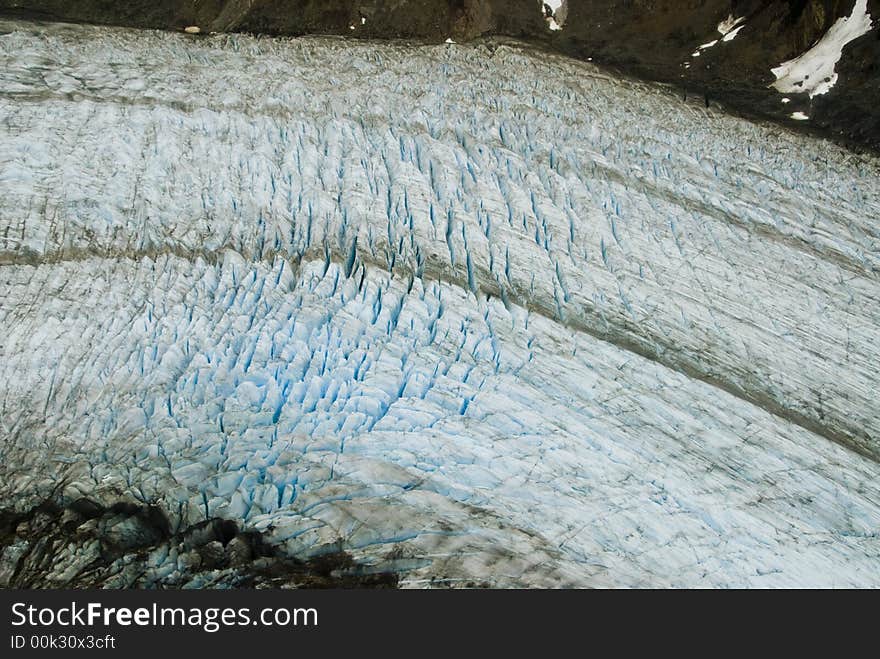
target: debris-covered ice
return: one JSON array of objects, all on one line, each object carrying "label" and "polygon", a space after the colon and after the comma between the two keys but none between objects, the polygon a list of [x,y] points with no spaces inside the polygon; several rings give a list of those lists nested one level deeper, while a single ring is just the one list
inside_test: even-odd
[{"label": "debris-covered ice", "polygon": [[[115,521],[121,535],[154,538],[216,520],[232,520],[286,556],[305,558],[342,550],[369,569],[396,571],[403,585],[582,586],[880,586],[880,418],[876,409],[880,355],[880,197],[877,162],[817,141],[685,104],[663,88],[612,79],[596,68],[512,46],[402,46],[316,38],[281,40],[7,23],[0,48],[0,507],[21,515],[50,498],[65,511],[124,502],[161,511],[168,525]],[[137,570],[115,572],[110,585],[209,583],[217,539],[198,557],[183,553],[188,544],[149,540],[153,549]],[[99,545],[84,541],[40,564],[52,583],[63,584],[94,560]],[[24,520],[1,554],[0,578],[16,584],[11,566],[33,549]]]}]

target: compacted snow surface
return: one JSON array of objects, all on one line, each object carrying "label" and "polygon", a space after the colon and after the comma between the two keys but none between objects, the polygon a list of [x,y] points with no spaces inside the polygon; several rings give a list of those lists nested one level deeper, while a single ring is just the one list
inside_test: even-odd
[{"label": "compacted snow surface", "polygon": [[[284,555],[305,558],[342,549],[368,570],[395,571],[402,586],[880,586],[880,416],[876,410],[880,353],[880,194],[877,162],[817,141],[688,105],[663,88],[611,79],[596,68],[510,45],[404,46],[317,38],[278,40],[7,23],[0,43],[0,507],[21,514],[44,500],[148,503],[168,517],[172,530],[215,518],[232,519]],[[164,547],[140,557],[137,579],[124,570],[104,585],[210,585],[214,576],[181,549]],[[44,567],[47,582],[62,584],[95,559],[93,546],[57,550]],[[0,575],[8,581],[29,546],[24,536],[6,539]]]},{"label": "compacted snow surface", "polygon": [[856,0],[852,13],[848,16],[839,18],[817,43],[806,52],[794,59],[784,62],[771,70],[778,80],[772,86],[782,93],[808,93],[810,98],[828,93],[836,84],[839,77],[835,70],[842,56],[843,49],[848,43],[872,30],[872,19],[867,7],[867,0]]}]

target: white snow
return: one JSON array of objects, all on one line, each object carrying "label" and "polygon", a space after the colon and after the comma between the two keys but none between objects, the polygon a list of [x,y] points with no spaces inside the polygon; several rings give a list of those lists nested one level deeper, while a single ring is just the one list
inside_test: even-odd
[{"label": "white snow", "polygon": [[[721,42],[726,42],[733,41],[738,33],[746,26],[743,23],[745,17],[735,18],[731,15],[725,20],[718,24],[718,32],[722,34],[722,39],[714,39],[698,46],[696,50],[691,53],[691,57],[700,57],[704,50],[708,50],[715,47]],[[684,62],[684,68],[689,69],[691,66],[690,62]]]},{"label": "white snow", "polygon": [[717,31],[723,36],[727,36],[735,30],[741,29],[742,25],[745,20],[745,17],[736,17],[732,14],[730,14],[727,19],[721,22],[717,27]]},{"label": "white snow", "polygon": [[545,6],[550,8],[552,15],[545,15],[545,19],[548,24],[549,30],[556,31],[562,30],[567,14],[567,0],[539,0],[539,4],[543,16],[545,12]]},{"label": "white snow", "polygon": [[777,80],[771,85],[782,93],[808,93],[810,98],[827,93],[833,88],[839,78],[835,68],[842,56],[843,49],[848,43],[872,30],[872,21],[867,8],[867,0],[856,0],[852,13],[847,17],[840,18],[814,46],[797,58],[787,61],[772,70]]},{"label": "white snow", "polygon": [[729,42],[733,40],[746,25],[741,25],[736,27],[730,31],[725,34],[722,39],[723,42]]},{"label": "white snow", "polygon": [[[742,21],[746,21],[744,17],[734,18],[731,14],[726,20],[721,22],[717,27],[717,31],[722,35],[722,39],[715,39],[700,45],[690,56],[697,57],[701,56],[702,51],[707,50],[712,48],[721,42],[731,42],[745,25]],[[684,68],[690,68],[688,63]]]},{"label": "white snow", "polygon": [[790,115],[792,119],[801,121],[810,119],[808,115],[801,111],[796,111]]},{"label": "white snow", "polygon": [[[317,38],[278,40],[229,35],[191,40],[181,34],[3,23],[0,58],[0,502],[25,509],[54,490],[107,502],[123,498],[160,505],[174,525],[221,515],[260,531],[277,547],[299,557],[340,547],[373,566],[400,569],[406,586],[484,580],[495,586],[880,586],[880,464],[832,441],[829,436],[877,456],[880,425],[875,406],[880,358],[880,198],[878,162],[802,136],[683,104],[666,88],[612,79],[592,66],[500,43],[490,59],[481,47],[409,46]],[[156,573],[177,567],[157,556]]]}]

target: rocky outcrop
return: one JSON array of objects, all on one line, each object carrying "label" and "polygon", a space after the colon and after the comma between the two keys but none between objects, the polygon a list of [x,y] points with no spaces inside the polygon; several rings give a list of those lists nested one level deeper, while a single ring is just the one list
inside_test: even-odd
[{"label": "rocky outcrop", "polygon": [[366,570],[343,551],[330,551],[306,560],[287,557],[265,542],[258,532],[240,529],[234,520],[214,518],[172,531],[169,517],[157,506],[122,500],[107,506],[84,496],[68,502],[58,494],[24,511],[0,510],[0,588],[168,588],[195,587],[384,588],[397,586],[398,574],[378,570]]}]

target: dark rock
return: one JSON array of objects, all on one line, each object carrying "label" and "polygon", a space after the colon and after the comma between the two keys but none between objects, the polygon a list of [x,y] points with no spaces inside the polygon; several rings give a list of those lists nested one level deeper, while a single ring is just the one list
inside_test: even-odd
[{"label": "dark rock", "polygon": [[[0,587],[25,588],[67,587],[72,588],[130,588],[180,587],[190,584],[207,587],[383,588],[396,587],[399,576],[394,570],[360,566],[349,554],[332,548],[326,553],[305,559],[287,555],[254,530],[242,529],[232,520],[213,518],[171,534],[167,515],[160,508],[122,500],[106,508],[87,499],[80,499],[66,506],[50,499],[24,513],[0,509]],[[151,570],[151,553],[170,561],[176,555],[178,569],[172,572]]]},{"label": "dark rock", "polygon": [[104,511],[103,506],[87,498],[83,497],[76,500],[69,505],[70,509],[85,519],[92,519],[101,515]]},{"label": "dark rock", "polygon": [[252,559],[252,551],[249,543],[242,537],[240,536],[232,539],[226,547],[228,558],[230,565],[235,566],[247,565]]},{"label": "dark rock", "polygon": [[216,540],[208,543],[198,548],[198,554],[201,558],[201,564],[204,569],[211,570],[225,567],[228,563],[228,558],[222,544]]}]

